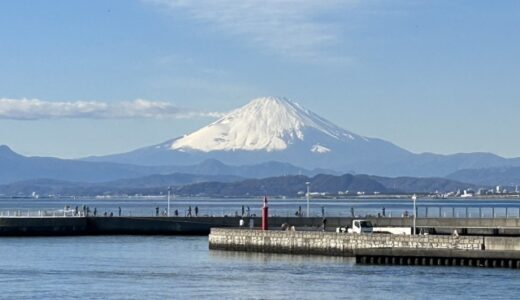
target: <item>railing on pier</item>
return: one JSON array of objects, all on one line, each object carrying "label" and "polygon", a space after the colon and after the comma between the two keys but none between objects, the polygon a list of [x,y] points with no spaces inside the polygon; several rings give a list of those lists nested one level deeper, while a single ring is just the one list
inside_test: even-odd
[{"label": "railing on pier", "polygon": [[74,210],[70,211],[58,210],[39,210],[35,211],[29,210],[5,210],[0,212],[0,217],[4,218],[8,217],[12,218],[21,217],[25,218],[32,217],[38,218],[43,217],[57,217],[55,218],[64,217],[85,217],[85,213],[81,211],[75,212]]},{"label": "railing on pier", "polygon": [[[520,219],[520,202],[518,206],[464,206],[452,205],[448,206],[440,205],[417,205],[417,218],[449,218],[472,219],[492,219],[496,218],[505,219]],[[361,218],[372,217],[413,218],[413,208],[404,206],[396,207],[389,205],[385,208],[381,207],[350,207],[347,205],[340,208],[336,207],[324,207],[323,212],[320,206],[316,205],[311,212],[311,217],[336,217],[340,218],[349,217]],[[77,217],[94,216],[92,207],[89,211],[70,209],[54,209],[6,209],[0,210],[0,217]],[[204,217],[241,217],[260,216],[259,208],[256,207],[243,214],[236,210],[212,208],[214,209],[200,209],[197,216]],[[129,217],[136,216],[134,217],[166,216],[166,212],[161,210],[157,215],[154,208],[149,208],[127,209],[123,208],[121,216]],[[297,207],[292,208],[284,207],[280,208],[275,206],[270,212],[271,217],[306,217],[295,214]],[[104,208],[98,210],[96,216],[100,217],[107,216],[120,216],[117,206],[116,208]],[[192,210],[191,215],[187,211],[179,210],[178,215],[170,214],[171,217],[197,217]]]},{"label": "railing on pier", "polygon": [[417,209],[417,217],[420,218],[484,218],[488,219],[501,218],[520,218],[520,207],[501,207],[479,206],[461,206],[463,207],[455,206],[419,206]]}]

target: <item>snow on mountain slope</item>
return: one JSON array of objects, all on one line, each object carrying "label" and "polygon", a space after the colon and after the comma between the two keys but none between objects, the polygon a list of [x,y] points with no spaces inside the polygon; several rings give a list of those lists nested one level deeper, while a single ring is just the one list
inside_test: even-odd
[{"label": "snow on mountain slope", "polygon": [[313,145],[310,151],[316,153],[327,153],[331,151],[329,148],[322,146],[318,144],[314,145]]},{"label": "snow on mountain slope", "polygon": [[[195,150],[206,152],[215,151],[235,151],[239,150],[252,151],[262,150],[267,152],[284,150],[297,141],[304,141],[306,137],[306,131],[310,129],[338,141],[361,140],[367,140],[366,138],[356,135],[337,126],[295,103],[285,98],[266,97],[255,99],[246,105],[233,111],[227,115],[211,124],[195,132],[174,141],[170,148],[178,151]],[[310,150],[311,152],[324,153],[332,150],[321,145],[314,145]]]}]

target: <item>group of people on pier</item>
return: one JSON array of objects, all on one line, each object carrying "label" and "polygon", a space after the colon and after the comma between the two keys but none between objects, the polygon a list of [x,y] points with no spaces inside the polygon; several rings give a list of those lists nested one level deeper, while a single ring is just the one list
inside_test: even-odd
[{"label": "group of people on pier", "polygon": [[[89,206],[83,205],[82,204],[81,210],[79,206],[75,206],[74,210],[73,211],[73,216],[87,216],[85,217],[94,216],[94,217],[98,216],[98,211],[96,207],[94,207],[92,211]],[[104,217],[113,217],[114,213],[110,211],[110,212],[105,211],[103,214]],[[64,208],[64,212],[69,212],[72,210],[70,205],[66,205]],[[122,211],[121,207],[118,207],[118,216],[121,217],[122,215]]]},{"label": "group of people on pier", "polygon": [[[190,205],[187,210],[186,215],[188,217],[192,217],[194,212],[194,216],[198,218],[199,210],[198,206],[195,206],[192,214],[192,206]],[[165,209],[161,212],[160,213],[160,208],[158,205],[155,209],[155,216],[168,216],[168,211],[169,210]],[[173,212],[173,216],[179,217],[179,210],[177,209],[176,208]]]}]

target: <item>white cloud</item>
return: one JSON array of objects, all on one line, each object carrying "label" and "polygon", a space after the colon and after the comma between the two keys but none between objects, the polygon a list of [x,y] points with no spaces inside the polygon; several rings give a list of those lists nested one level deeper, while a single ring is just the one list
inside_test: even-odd
[{"label": "white cloud", "polygon": [[131,118],[183,118],[206,117],[219,117],[223,113],[215,112],[202,112],[185,108],[178,107],[168,102],[144,100],[145,99],[138,99],[131,101],[112,103],[93,101],[81,101],[61,102],[45,101],[37,99],[14,99],[0,98],[0,119],[34,120],[39,119],[87,118],[102,119]]},{"label": "white cloud", "polygon": [[243,37],[248,43],[263,50],[290,58],[294,58],[309,61],[320,61],[324,60],[337,62],[350,61],[345,57],[335,57],[324,51],[329,47],[335,45],[340,38],[339,26],[331,21],[324,21],[323,14],[334,12],[340,9],[349,8],[359,0],[330,0],[326,1],[310,0],[199,0],[195,1],[177,0],[143,0],[165,7],[174,12],[178,11],[198,22],[209,25],[208,28],[217,29],[226,33]]}]

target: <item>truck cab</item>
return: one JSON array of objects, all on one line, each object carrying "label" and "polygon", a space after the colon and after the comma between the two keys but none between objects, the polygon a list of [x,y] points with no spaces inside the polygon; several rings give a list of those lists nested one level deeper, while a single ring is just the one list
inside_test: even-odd
[{"label": "truck cab", "polygon": [[373,226],[371,222],[367,220],[353,220],[352,223],[352,228],[350,228],[348,229],[348,233],[356,233],[360,234],[365,233],[372,233],[373,231]]}]

